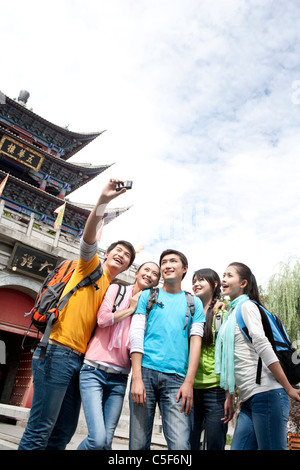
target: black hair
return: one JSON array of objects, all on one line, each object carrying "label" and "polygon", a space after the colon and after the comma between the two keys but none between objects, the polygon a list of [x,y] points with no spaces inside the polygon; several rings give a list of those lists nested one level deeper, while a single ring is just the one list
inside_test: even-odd
[{"label": "black hair", "polygon": [[249,267],[242,263],[238,262],[233,262],[228,266],[232,266],[236,269],[241,280],[247,280],[247,284],[244,290],[244,294],[247,294],[251,300],[253,300],[262,305],[261,299],[260,298],[259,291],[256,279]]},{"label": "black hair", "polygon": [[136,254],[135,250],[133,246],[130,242],[122,240],[120,240],[115,242],[114,242],[107,248],[106,253],[108,253],[112,251],[117,245],[122,245],[126,247],[130,252],[131,254],[129,266],[131,266],[135,259]]},{"label": "black hair", "polygon": [[213,309],[216,302],[220,299],[221,289],[221,281],[219,275],[213,270],[209,268],[204,268],[194,272],[192,280],[193,284],[195,280],[205,279],[211,287],[212,291],[212,301],[208,308],[206,315],[206,322],[204,327],[204,331],[203,335],[202,342],[204,346],[209,347],[213,342],[212,324],[214,317],[214,313]]},{"label": "black hair", "polygon": [[[159,262],[159,266],[161,266],[162,259],[166,256],[172,254],[178,255],[182,263],[183,267],[188,267],[188,262],[186,256],[182,253],[176,250],[170,249],[166,249],[168,250],[165,250],[161,253]],[[184,273],[182,277],[182,279],[185,277],[186,273]]]}]

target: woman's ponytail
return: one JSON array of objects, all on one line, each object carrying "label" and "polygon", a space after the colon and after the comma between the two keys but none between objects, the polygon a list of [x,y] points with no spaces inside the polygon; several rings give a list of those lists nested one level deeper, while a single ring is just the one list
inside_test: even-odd
[{"label": "woman's ponytail", "polygon": [[245,287],[244,294],[247,294],[251,300],[253,300],[259,304],[262,305],[261,299],[260,298],[259,291],[256,279],[249,267],[242,263],[236,262],[234,262],[229,265],[235,267],[242,281],[243,280],[247,280],[247,286]]},{"label": "woman's ponytail", "polygon": [[204,279],[211,285],[213,299],[207,310],[206,315],[206,322],[204,326],[204,331],[202,340],[202,344],[206,347],[209,347],[213,342],[212,324],[214,319],[214,313],[213,309],[216,302],[220,299],[221,289],[221,283],[219,275],[213,270],[209,268],[205,268],[199,270],[194,273],[193,278],[193,283],[195,279],[201,280],[199,279]]}]

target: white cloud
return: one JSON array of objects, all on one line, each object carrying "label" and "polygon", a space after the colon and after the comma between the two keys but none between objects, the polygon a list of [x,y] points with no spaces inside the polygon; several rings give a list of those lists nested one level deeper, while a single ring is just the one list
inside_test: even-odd
[{"label": "white cloud", "polygon": [[295,20],[299,15],[300,6],[296,0],[274,1],[164,0],[121,0],[50,1],[1,1],[1,11],[2,69],[0,90],[13,98],[22,87],[30,91],[29,107],[50,121],[79,132],[108,130],[72,160],[115,164],[100,177],[70,197],[94,203],[105,180],[111,176],[134,180],[133,190],[113,202],[111,206],[135,205],[128,212],[107,227],[102,239],[104,246],[116,238],[127,238],[146,247],[136,260],[157,258],[163,249],[172,246],[186,253],[190,262],[189,284],[192,271],[203,266],[211,266],[221,274],[229,262],[236,260],[248,263],[260,282],[264,282],[287,254],[299,255],[299,132],[300,102],[299,32]]}]

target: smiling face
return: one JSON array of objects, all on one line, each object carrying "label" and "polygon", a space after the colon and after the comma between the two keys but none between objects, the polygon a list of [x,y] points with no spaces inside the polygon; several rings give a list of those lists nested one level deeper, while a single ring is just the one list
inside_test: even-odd
[{"label": "smiling face", "polygon": [[163,257],[160,263],[161,271],[163,277],[165,281],[176,281],[180,280],[181,281],[187,271],[188,266],[184,266],[178,254],[168,254]]},{"label": "smiling face", "polygon": [[194,295],[195,295],[201,298],[205,296],[205,297],[210,296],[213,294],[213,290],[209,282],[205,279],[194,276],[193,281],[192,288]]},{"label": "smiling face", "polygon": [[147,288],[151,288],[157,286],[160,276],[160,271],[158,266],[154,263],[150,262],[145,262],[139,269],[136,273],[136,280],[138,287],[142,290],[146,289]]},{"label": "smiling face", "polygon": [[227,268],[225,272],[221,283],[222,291],[225,296],[229,296],[232,301],[244,293],[245,288],[247,285],[247,280],[241,279],[240,275],[235,267],[230,265]]},{"label": "smiling face", "polygon": [[127,269],[129,267],[131,259],[131,254],[130,250],[126,246],[121,244],[117,244],[110,252],[106,253],[106,259],[105,263],[109,271],[115,275],[116,275]]}]

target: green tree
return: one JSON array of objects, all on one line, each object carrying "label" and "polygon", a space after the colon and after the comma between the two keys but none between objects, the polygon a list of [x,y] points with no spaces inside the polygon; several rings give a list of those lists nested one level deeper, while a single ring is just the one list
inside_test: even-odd
[{"label": "green tree", "polygon": [[265,304],[269,311],[277,315],[282,321],[292,342],[300,338],[300,259],[291,259],[284,262],[279,265],[279,272],[273,275],[269,280],[266,291],[264,293]]}]

